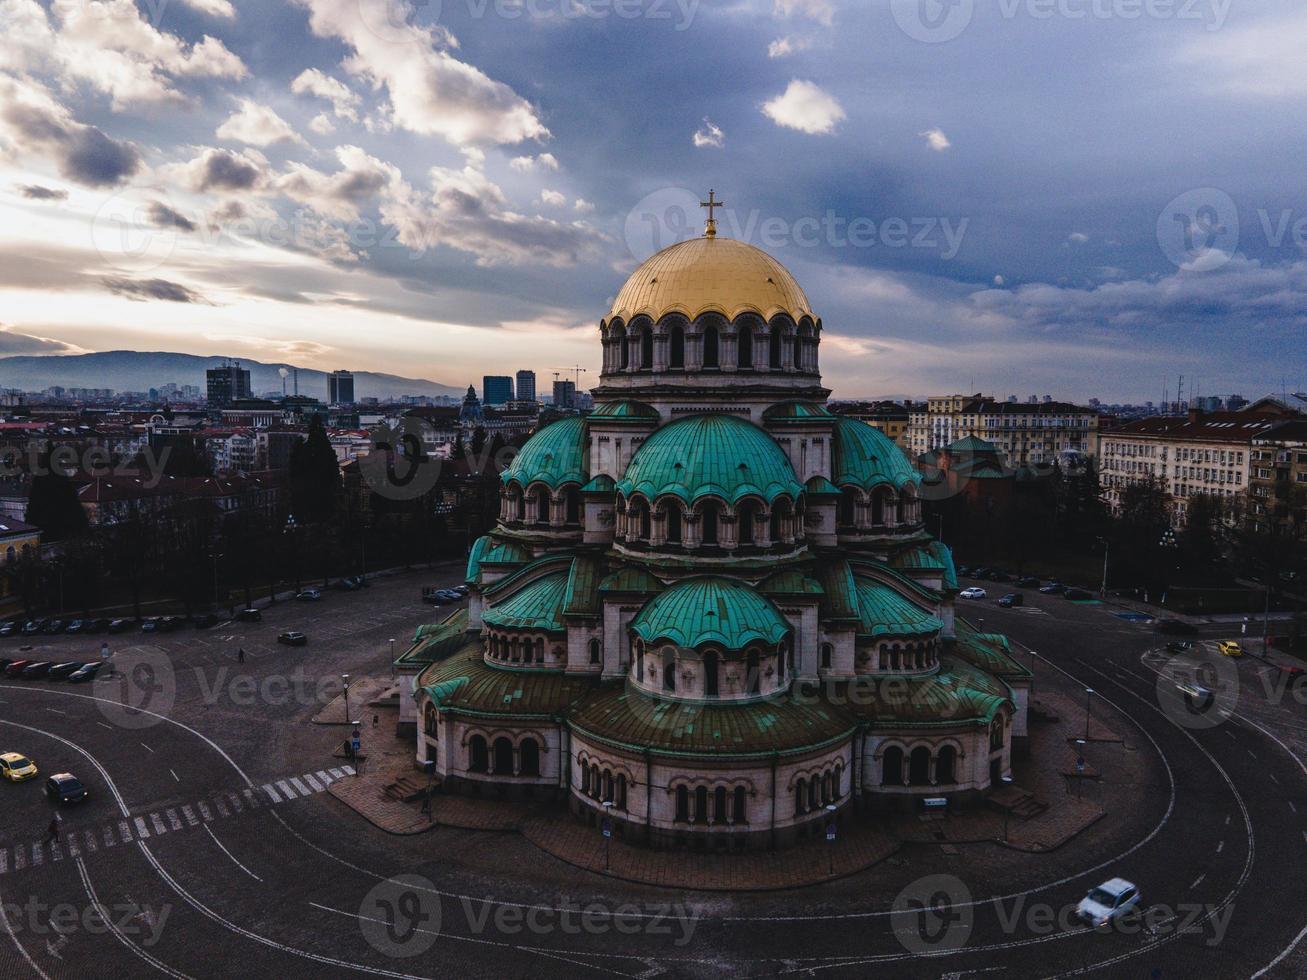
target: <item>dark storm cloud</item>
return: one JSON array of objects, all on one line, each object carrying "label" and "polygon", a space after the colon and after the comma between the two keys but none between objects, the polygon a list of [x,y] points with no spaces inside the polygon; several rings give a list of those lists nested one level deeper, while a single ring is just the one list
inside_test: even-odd
[{"label": "dark storm cloud", "polygon": [[253,188],[260,182],[262,175],[258,167],[242,156],[223,150],[210,150],[196,162],[199,168],[195,183],[196,189],[201,191],[216,190],[247,190]]},{"label": "dark storm cloud", "polygon": [[62,342],[13,332],[6,326],[0,323],[0,355],[41,354],[62,353],[74,350],[69,345]]},{"label": "dark storm cloud", "polygon": [[18,137],[32,149],[46,149],[53,155],[61,173],[64,177],[92,187],[111,186],[120,183],[137,172],[141,164],[140,155],[131,144],[113,140],[96,127],[71,122],[42,106],[14,102],[4,109],[3,118]]},{"label": "dark storm cloud", "polygon": [[67,191],[48,188],[40,185],[25,185],[18,188],[23,197],[32,200],[65,200],[69,197]]},{"label": "dark storm cloud", "polygon": [[150,204],[148,213],[149,219],[157,228],[174,228],[188,232],[195,231],[197,227],[195,223],[161,201],[155,201]]},{"label": "dark storm cloud", "polygon": [[155,299],[171,302],[213,305],[200,294],[180,284],[158,278],[138,280],[110,277],[105,277],[101,279],[102,285],[111,292],[135,300],[146,300]]}]

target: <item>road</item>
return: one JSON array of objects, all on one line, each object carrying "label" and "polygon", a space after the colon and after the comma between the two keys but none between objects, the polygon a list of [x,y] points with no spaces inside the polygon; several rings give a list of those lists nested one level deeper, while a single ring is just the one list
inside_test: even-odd
[{"label": "road", "polygon": [[[1115,618],[1113,608],[1035,596],[1024,610],[999,610],[989,601],[962,610],[1039,652],[1038,682],[1074,692],[1093,687],[1096,706],[1157,775],[1131,792],[1128,812],[1114,813],[1059,851],[1038,857],[980,844],[951,857],[934,847],[913,847],[855,877],[786,893],[699,894],[632,886],[563,866],[519,837],[440,828],[416,837],[392,837],[374,829],[322,790],[350,773],[331,753],[341,731],[307,723],[335,693],[338,675],[383,676],[392,636],[402,639],[432,615],[416,600],[420,585],[456,582],[455,569],[382,581],[363,593],[327,595],[321,603],[281,604],[260,623],[115,640],[120,667],[150,696],[143,711],[125,712],[113,687],[0,681],[0,746],[28,752],[45,772],[75,771],[92,790],[89,803],[66,811],[61,845],[53,849],[41,840],[51,812],[38,784],[2,785],[0,975],[11,976],[335,977],[538,976],[867,976],[1104,976],[1296,977],[1307,973],[1307,887],[1298,873],[1307,845],[1304,707],[1263,683],[1257,661],[1231,662],[1239,697],[1222,701],[1223,716],[1188,716],[1157,694],[1165,650],[1146,626]],[[1088,888],[1117,873],[1141,885],[1150,928],[1128,933],[1091,933],[1066,918]],[[66,658],[89,641],[54,637],[33,653]],[[308,648],[277,647],[275,633],[290,627],[310,634]],[[247,664],[235,664],[234,647],[245,646]]]}]

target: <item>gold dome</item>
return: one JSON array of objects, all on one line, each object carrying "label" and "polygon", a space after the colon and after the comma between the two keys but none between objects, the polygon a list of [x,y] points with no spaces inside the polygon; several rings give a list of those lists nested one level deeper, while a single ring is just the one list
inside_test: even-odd
[{"label": "gold dome", "polygon": [[678,312],[692,319],[706,312],[718,312],[730,320],[745,312],[754,312],[767,319],[778,313],[787,313],[796,321],[805,316],[813,317],[806,295],[788,270],[764,251],[738,240],[705,236],[681,242],[659,251],[638,267],[619,291],[607,318],[620,317],[626,322],[643,313],[656,321],[668,313]]}]

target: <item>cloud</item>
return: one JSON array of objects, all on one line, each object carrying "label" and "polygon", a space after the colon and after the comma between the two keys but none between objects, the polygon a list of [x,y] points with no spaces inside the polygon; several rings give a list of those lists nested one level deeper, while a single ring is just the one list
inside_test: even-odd
[{"label": "cloud", "polygon": [[72,353],[76,349],[64,342],[42,337],[13,332],[12,328],[6,325],[0,324],[0,354],[7,355],[42,354]]},{"label": "cloud", "polygon": [[724,134],[721,128],[714,124],[705,116],[702,127],[693,134],[692,141],[694,146],[700,148],[710,147],[715,148],[721,148],[724,144]]},{"label": "cloud", "polygon": [[1307,93],[1307,76],[1302,67],[1302,39],[1307,29],[1307,12],[1288,5],[1291,12],[1284,16],[1264,16],[1239,26],[1224,25],[1221,30],[1210,30],[1195,34],[1190,42],[1178,51],[1176,58],[1181,69],[1189,73],[1197,85],[1242,97],[1297,99]]},{"label": "cloud", "polygon": [[785,57],[795,53],[809,49],[812,45],[812,39],[796,35],[787,35],[771,41],[768,46],[768,57],[773,59]]},{"label": "cloud", "polygon": [[198,157],[186,164],[182,169],[190,189],[200,192],[213,190],[230,191],[251,190],[261,185],[266,179],[265,168],[262,161],[253,157],[249,151],[245,153],[216,148],[208,148]]},{"label": "cloud", "polygon": [[936,127],[918,134],[925,139],[929,148],[934,151],[939,152],[943,152],[947,150],[952,146],[951,142],[945,133],[940,129]]},{"label": "cloud", "polygon": [[1089,237],[1087,234],[1080,232],[1073,232],[1068,237],[1067,242],[1074,244],[1084,244],[1089,242]]},{"label": "cloud", "polygon": [[320,113],[312,119],[308,125],[310,130],[320,135],[329,135],[335,131],[335,125],[326,113]]},{"label": "cloud", "polygon": [[580,213],[590,213],[595,211],[595,205],[592,203],[582,198],[577,198],[573,206],[576,211]]},{"label": "cloud", "polygon": [[343,220],[355,219],[359,216],[360,208],[384,195],[392,197],[401,196],[406,191],[402,176],[397,167],[373,157],[357,146],[341,146],[335,151],[342,168],[332,174],[326,174],[302,164],[292,163],[287,172],[272,182],[273,189],[327,217]]},{"label": "cloud", "polygon": [[236,12],[229,0],[181,0],[185,5],[199,12],[215,17],[234,19]]},{"label": "cloud", "polygon": [[156,200],[149,205],[147,216],[151,223],[160,228],[173,228],[188,232],[195,231],[197,227],[195,223],[164,203]]},{"label": "cloud", "polygon": [[[558,161],[553,154],[546,152],[533,157],[528,155],[515,157],[509,163],[511,168],[520,172],[531,172],[539,167],[558,171],[560,166]],[[469,161],[479,166],[479,161]]]},{"label": "cloud", "polygon": [[97,128],[77,122],[66,109],[36,84],[0,74],[0,145],[7,143],[17,151],[49,155],[54,159],[62,176],[82,184],[95,187],[116,185],[135,174],[142,164],[139,154],[132,144],[112,140]]},{"label": "cloud", "polygon": [[561,206],[566,203],[566,199],[565,195],[558,191],[547,189],[543,189],[540,193],[541,202],[546,205],[553,206]]},{"label": "cloud", "polygon": [[762,111],[778,125],[814,135],[833,133],[837,123],[846,117],[845,111],[836,99],[809,81],[794,79],[789,84],[784,93],[763,104]]},{"label": "cloud", "polygon": [[266,146],[283,142],[304,144],[304,140],[291,125],[270,108],[248,99],[239,99],[240,108],[218,127],[215,135],[220,139],[234,141],[256,146]]},{"label": "cloud", "polygon": [[833,0],[775,0],[773,11],[775,16],[781,19],[788,19],[794,17],[805,17],[828,27],[833,26],[834,8]]},{"label": "cloud", "polygon": [[163,279],[131,279],[116,277],[103,277],[100,282],[106,290],[136,301],[143,301],[154,299],[179,303],[213,305],[201,295],[183,285]]},{"label": "cloud", "polygon": [[454,144],[513,144],[529,139],[546,139],[550,134],[532,106],[509,87],[448,53],[458,44],[445,28],[395,22],[395,0],[293,0],[309,10],[311,31],[317,36],[338,38],[354,49],[343,66],[351,74],[387,91],[393,124],[418,134],[440,136]]},{"label": "cloud", "polygon": [[358,95],[351,90],[341,81],[325,74],[317,68],[308,68],[294,79],[291,85],[291,92],[297,95],[310,95],[325,99],[332,103],[334,113],[339,118],[354,122],[358,122],[357,107],[360,101]]},{"label": "cloud", "polygon": [[24,185],[17,188],[19,192],[25,199],[38,200],[66,200],[69,195],[67,191],[48,188],[40,185]]}]

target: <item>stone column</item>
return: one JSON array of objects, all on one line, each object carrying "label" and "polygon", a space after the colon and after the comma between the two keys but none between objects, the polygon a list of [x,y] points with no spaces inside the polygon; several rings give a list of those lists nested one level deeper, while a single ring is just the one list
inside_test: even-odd
[{"label": "stone column", "polygon": [[772,545],[771,534],[770,509],[758,513],[751,518],[754,522],[754,541],[759,547],[768,548]]},{"label": "stone column", "polygon": [[719,331],[719,362],[720,370],[731,372],[737,370],[736,365],[737,339],[735,335]]},{"label": "stone column", "polygon": [[697,512],[690,511],[683,517],[682,532],[683,546],[690,551],[699,547],[699,532],[700,518]]},{"label": "stone column", "polygon": [[670,354],[669,349],[670,338],[664,333],[654,335],[653,349],[654,361],[652,366],[653,372],[665,372],[668,368]]},{"label": "stone column", "polygon": [[687,330],[685,337],[685,369],[689,372],[701,371],[703,362],[703,334],[691,333]]}]

